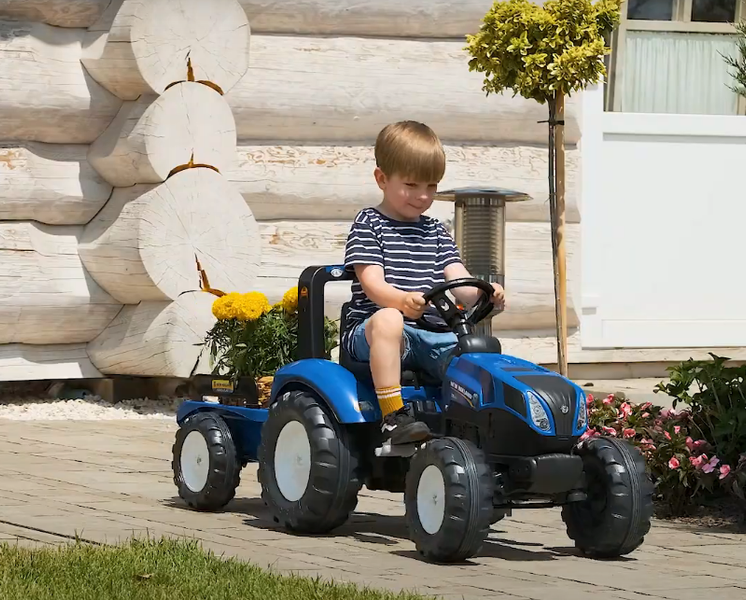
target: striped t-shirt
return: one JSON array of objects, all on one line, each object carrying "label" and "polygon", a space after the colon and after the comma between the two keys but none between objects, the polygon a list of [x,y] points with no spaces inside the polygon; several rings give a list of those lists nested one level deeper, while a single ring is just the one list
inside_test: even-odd
[{"label": "striped t-shirt", "polygon": [[[345,255],[345,268],[354,273],[354,264],[383,266],[386,282],[403,291],[427,292],[435,285],[445,283],[444,270],[446,266],[461,261],[459,252],[449,232],[437,219],[423,215],[418,222],[408,222],[391,219],[374,208],[365,208],[356,215],[347,239]],[[355,275],[351,286],[352,296],[346,317],[346,329],[342,342],[350,352],[349,341],[356,327],[380,308],[366,296],[358,279]],[[405,317],[405,322],[413,326],[415,322]]]}]

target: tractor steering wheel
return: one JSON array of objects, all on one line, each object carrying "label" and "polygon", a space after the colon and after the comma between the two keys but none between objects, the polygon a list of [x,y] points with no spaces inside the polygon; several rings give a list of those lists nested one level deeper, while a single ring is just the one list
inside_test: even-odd
[{"label": "tractor steering wheel", "polygon": [[[494,308],[491,298],[494,293],[494,289],[490,283],[478,278],[460,278],[435,286],[424,295],[424,302],[433,304],[447,325],[444,325],[427,320],[428,312],[424,314],[414,322],[422,329],[437,333],[457,332],[463,334],[469,332],[478,323],[488,316]],[[477,287],[482,293],[476,303],[468,313],[455,305],[445,293],[453,289],[466,286]]]}]

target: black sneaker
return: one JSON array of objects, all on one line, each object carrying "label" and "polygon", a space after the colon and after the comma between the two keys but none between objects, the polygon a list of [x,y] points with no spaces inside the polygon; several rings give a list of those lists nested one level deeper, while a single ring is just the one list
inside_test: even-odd
[{"label": "black sneaker", "polygon": [[393,445],[398,445],[415,443],[429,438],[431,434],[429,428],[424,422],[418,421],[413,417],[411,407],[406,405],[399,410],[384,417],[381,429],[384,435],[384,441],[388,440]]}]

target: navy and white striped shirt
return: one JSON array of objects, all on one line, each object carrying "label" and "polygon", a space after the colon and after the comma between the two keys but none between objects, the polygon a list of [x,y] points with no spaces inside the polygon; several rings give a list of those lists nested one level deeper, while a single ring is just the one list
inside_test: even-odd
[{"label": "navy and white striped shirt", "polygon": [[[356,215],[347,239],[345,255],[345,268],[354,273],[354,264],[383,266],[386,282],[398,289],[408,292],[415,291],[425,293],[438,284],[445,283],[444,270],[446,266],[461,261],[459,251],[447,229],[437,219],[423,215],[418,222],[408,222],[391,219],[374,208],[365,208]],[[351,286],[352,296],[346,317],[346,330],[342,342],[349,351],[349,341],[356,327],[380,308],[366,296],[356,275]],[[412,320],[405,318],[406,324],[415,325]]]}]

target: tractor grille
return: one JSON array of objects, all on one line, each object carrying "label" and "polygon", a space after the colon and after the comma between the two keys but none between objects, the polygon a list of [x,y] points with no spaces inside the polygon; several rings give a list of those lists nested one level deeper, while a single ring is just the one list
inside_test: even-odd
[{"label": "tractor grille", "polygon": [[[516,379],[526,384],[535,390],[549,405],[555,422],[557,436],[572,436],[574,427],[577,397],[575,388],[561,377],[550,375],[525,375],[516,377]],[[567,412],[562,412],[564,407]]]}]

